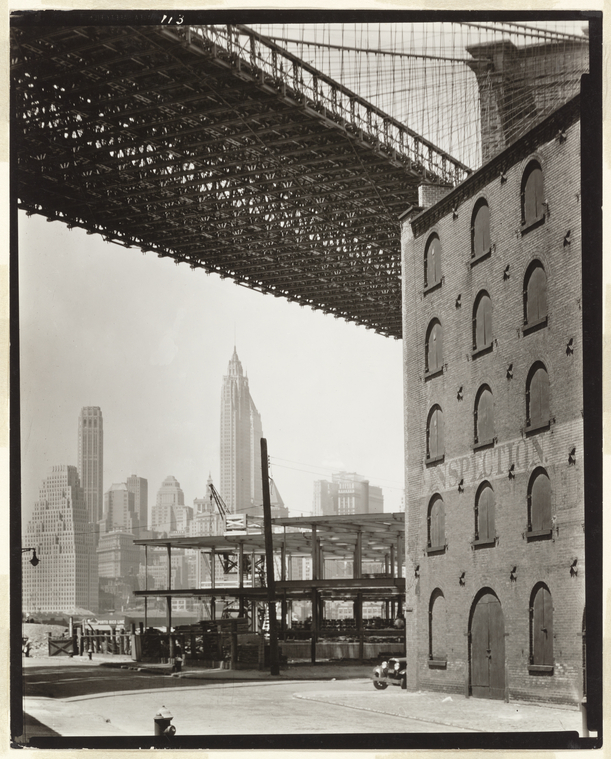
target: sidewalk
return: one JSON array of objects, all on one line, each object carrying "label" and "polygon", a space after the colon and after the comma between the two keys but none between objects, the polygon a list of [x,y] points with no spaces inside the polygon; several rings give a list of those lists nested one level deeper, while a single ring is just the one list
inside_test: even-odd
[{"label": "sidewalk", "polygon": [[297,698],[322,702],[407,718],[420,720],[423,724],[437,725],[475,732],[521,732],[582,731],[581,713],[576,709],[542,706],[518,702],[495,701],[486,699],[468,698],[462,695],[437,693],[420,691],[416,692],[403,691],[394,686],[388,690],[367,696],[362,693],[317,693],[313,697],[308,694],[295,694]]}]

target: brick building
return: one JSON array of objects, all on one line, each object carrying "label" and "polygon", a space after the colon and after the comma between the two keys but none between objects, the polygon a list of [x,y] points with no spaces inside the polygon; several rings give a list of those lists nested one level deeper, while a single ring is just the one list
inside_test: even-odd
[{"label": "brick building", "polygon": [[421,187],[420,208],[409,209],[402,217],[404,364],[406,421],[407,649],[414,657],[414,666],[408,668],[408,687],[469,694],[480,697],[578,703],[583,692],[585,607],[583,373],[581,246],[580,103],[577,96],[491,159],[455,189]]}]

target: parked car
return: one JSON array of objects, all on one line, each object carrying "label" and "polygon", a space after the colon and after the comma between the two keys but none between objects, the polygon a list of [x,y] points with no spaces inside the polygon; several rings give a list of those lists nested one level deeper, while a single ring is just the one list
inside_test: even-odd
[{"label": "parked car", "polygon": [[389,684],[399,685],[402,689],[406,689],[406,679],[407,657],[392,657],[373,668],[372,678],[374,687],[379,690],[386,689]]}]

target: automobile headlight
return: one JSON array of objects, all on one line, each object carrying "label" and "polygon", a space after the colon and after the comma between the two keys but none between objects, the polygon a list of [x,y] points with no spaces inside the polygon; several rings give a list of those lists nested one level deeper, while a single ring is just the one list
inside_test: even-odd
[{"label": "automobile headlight", "polygon": [[383,661],[381,665],[382,670],[383,669],[387,669],[388,667],[388,663],[387,661]]},{"label": "automobile headlight", "polygon": [[394,666],[394,670],[397,671],[400,669],[400,664],[399,662],[395,662]]}]

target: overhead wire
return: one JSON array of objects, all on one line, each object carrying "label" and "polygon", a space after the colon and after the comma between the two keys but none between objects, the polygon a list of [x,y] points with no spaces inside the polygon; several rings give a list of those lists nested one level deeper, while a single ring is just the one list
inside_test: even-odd
[{"label": "overhead wire", "polygon": [[[331,473],[336,475],[341,474],[336,471],[338,470],[318,465],[310,464],[305,462],[301,462],[285,459],[275,456],[271,456],[272,461],[274,461],[276,466],[291,469],[284,464],[277,463],[281,461],[307,467],[312,471],[309,471],[304,469],[296,470],[309,474],[322,474],[327,476]],[[386,478],[372,476],[367,479],[379,482],[390,482],[395,483],[394,489],[404,490],[404,486],[398,487],[399,481]],[[393,486],[387,485],[383,486],[393,488]],[[347,479],[343,481],[348,481]]]},{"label": "overhead wire", "polygon": [[[554,77],[570,88],[582,72],[578,65],[573,71],[564,46],[587,42],[587,38],[575,32],[580,21],[531,25],[512,22],[443,22],[436,23],[293,25],[266,28],[266,34],[295,54],[302,53],[310,63],[392,116],[462,162],[475,168],[481,163],[480,107],[477,80],[470,66],[486,57],[484,51],[480,57],[474,48],[466,55],[467,47],[506,40],[512,42],[518,51],[534,44],[547,47],[546,64],[534,78],[533,87],[541,91],[537,101],[541,119],[559,105],[554,87],[547,84]],[[508,114],[510,141],[520,133],[520,114],[527,111],[528,95],[517,92]]]}]

